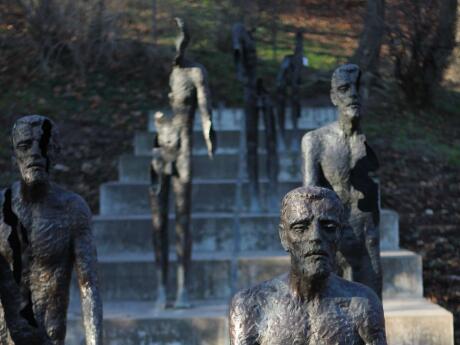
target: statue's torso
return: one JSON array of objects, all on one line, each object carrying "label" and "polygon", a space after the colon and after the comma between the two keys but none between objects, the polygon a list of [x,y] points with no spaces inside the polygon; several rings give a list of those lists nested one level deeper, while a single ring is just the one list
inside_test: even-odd
[{"label": "statue's torso", "polygon": [[371,190],[375,185],[369,174],[377,169],[377,164],[376,157],[370,149],[366,142],[366,138],[364,134],[353,134],[349,138],[336,130],[337,122],[329,130],[318,133],[321,137],[320,152],[317,153],[318,161],[321,170],[325,180],[323,183],[325,187],[331,187],[339,196],[345,205],[352,214],[359,214],[360,212],[358,205],[359,200],[366,198],[373,191]]},{"label": "statue's torso", "polygon": [[[321,298],[311,301],[301,301],[298,296],[294,296],[287,284],[287,274],[246,290],[237,307],[237,313],[232,313],[231,318],[243,318],[239,320],[231,320],[231,331],[234,343],[238,344],[279,345],[315,345],[319,344],[330,345],[364,345],[363,336],[370,336],[366,325],[375,324],[379,315],[369,312],[370,301],[363,289],[368,289],[354,283],[347,282],[335,276],[331,279],[331,283],[322,294]],[[373,331],[384,332],[383,328]],[[240,333],[241,328],[246,331]],[[382,335],[376,333],[375,337]],[[236,329],[232,327],[238,325]]]},{"label": "statue's torso", "polygon": [[277,306],[281,309],[267,311],[265,314],[266,319],[260,324],[260,345],[314,345],[318,344],[351,345],[362,345],[363,343],[356,330],[353,320],[353,314],[349,307],[350,303],[350,299],[339,299],[323,300],[319,306],[312,307],[281,298],[277,302]]},{"label": "statue's torso", "polygon": [[[72,243],[73,239],[72,232],[80,221],[80,216],[71,205],[75,195],[61,189],[50,192],[49,196],[41,202],[35,203],[26,203],[19,195],[19,184],[15,184],[12,188],[12,210],[17,217],[19,225],[14,229],[5,223],[1,224],[1,245],[2,253],[9,262],[13,270],[18,268],[13,266],[14,256],[21,255],[21,278],[20,285],[22,291],[30,291],[30,301],[25,301],[29,298],[23,294],[24,304],[31,303],[36,321],[44,326],[48,334],[55,344],[62,344],[65,336],[65,326],[69,295],[69,288],[74,256]],[[20,239],[20,249],[13,250],[8,241],[10,231],[16,231]]]}]

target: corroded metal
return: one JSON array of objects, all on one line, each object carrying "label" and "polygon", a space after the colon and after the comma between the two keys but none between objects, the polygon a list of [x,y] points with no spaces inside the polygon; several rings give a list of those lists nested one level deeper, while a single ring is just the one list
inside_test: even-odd
[{"label": "corroded metal", "polygon": [[[267,173],[271,185],[276,185],[278,166],[278,161],[276,149],[276,127],[273,110],[273,106],[268,93],[264,87],[260,78],[257,78],[257,58],[255,42],[251,33],[246,30],[243,24],[239,23],[233,25],[232,33],[234,60],[238,80],[243,84],[244,92],[244,110],[246,141],[246,166],[249,180],[250,206],[251,211],[261,211],[260,200],[258,160],[258,135],[259,113],[263,114],[265,129],[267,157]],[[276,189],[270,189],[271,193],[270,199],[277,198]]]},{"label": "corroded metal", "polygon": [[302,140],[303,172],[303,181],[304,185],[320,186],[332,189],[337,193],[345,206],[350,226],[345,229],[338,253],[338,264],[345,278],[368,285],[380,296],[382,292],[382,279],[379,242],[379,199],[378,186],[373,180],[370,174],[377,170],[379,165],[375,154],[370,147],[360,127],[361,109],[359,90],[360,80],[360,71],[358,66],[350,64],[338,67],[332,77],[331,98],[339,113],[338,121],[305,134]]},{"label": "corroded metal", "polygon": [[[295,38],[295,46],[294,53],[284,57],[281,63],[276,80],[277,92],[277,115],[279,123],[282,140],[285,141],[285,123],[286,103],[289,102],[291,107],[290,112],[294,135],[297,135],[298,121],[301,115],[301,100],[300,93],[302,68],[304,64],[303,45],[303,35],[301,31],[297,31]],[[297,145],[296,141],[292,139],[292,145]]]},{"label": "corroded metal", "polygon": [[172,184],[174,195],[176,221],[177,287],[176,300],[174,306],[178,308],[185,308],[190,306],[188,292],[192,244],[190,232],[190,210],[191,206],[193,127],[195,112],[198,106],[200,112],[204,138],[208,151],[208,155],[212,159],[216,144],[212,121],[211,98],[208,83],[207,72],[201,64],[188,60],[185,56],[185,51],[190,40],[190,35],[184,22],[176,17],[176,22],[180,32],[176,44],[177,53],[173,63],[173,68],[170,78],[170,103],[173,113],[172,117],[157,111],[154,119],[157,132],[154,142],[151,170],[151,185],[150,194],[152,212],[153,240],[158,279],[157,306],[163,308],[167,306],[167,298],[169,255],[168,220],[170,185]]},{"label": "corroded metal", "polygon": [[10,297],[5,298],[4,290],[1,291],[2,312],[0,312],[0,339],[3,344],[21,344],[17,339],[22,336],[22,344],[35,343],[63,345],[66,332],[66,317],[69,299],[69,289],[72,270],[75,265],[81,295],[82,311],[87,344],[95,345],[102,344],[102,305],[98,290],[96,250],[92,241],[91,224],[91,213],[85,201],[78,195],[65,190],[50,181],[49,172],[59,152],[58,130],[55,124],[45,116],[32,115],[23,117],[17,120],[12,130],[12,142],[16,161],[21,175],[21,180],[0,193],[0,201],[2,208],[0,215],[0,271],[2,275],[2,284],[7,284]]},{"label": "corroded metal", "polygon": [[232,299],[229,318],[230,324],[230,344],[235,345],[328,344],[353,345],[358,344],[386,345],[384,318],[382,305],[376,294],[366,286],[345,280],[333,273],[336,249],[347,221],[346,213],[340,200],[335,192],[325,188],[308,186],[294,189],[285,196],[282,202],[279,233],[283,247],[290,254],[291,263],[289,272],[248,289],[238,292]]}]

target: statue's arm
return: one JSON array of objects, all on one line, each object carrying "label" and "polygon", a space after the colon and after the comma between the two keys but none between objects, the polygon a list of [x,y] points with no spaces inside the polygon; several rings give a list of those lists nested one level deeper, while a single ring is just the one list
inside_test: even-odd
[{"label": "statue's arm", "polygon": [[195,83],[197,91],[197,97],[201,118],[202,126],[204,137],[206,143],[209,157],[212,157],[215,151],[216,147],[216,139],[215,134],[212,123],[212,117],[211,96],[209,87],[208,82],[207,71],[203,68],[196,68]]},{"label": "statue's arm", "polygon": [[247,292],[238,292],[233,298],[230,307],[229,321],[230,343],[232,345],[258,345],[257,338],[258,340],[257,331],[257,316],[254,310],[254,304],[250,302],[250,299]]},{"label": "statue's arm", "polygon": [[291,62],[291,60],[289,56],[285,56],[282,61],[279,68],[276,79],[276,84],[277,88],[285,88],[286,86],[286,74],[288,69]]},{"label": "statue's arm", "polygon": [[51,345],[51,341],[47,335],[44,329],[31,326],[26,319],[21,316],[17,306],[20,304],[19,288],[15,281],[11,270],[4,256],[0,254],[0,302],[4,313],[3,317],[11,337],[16,345]]},{"label": "statue's arm", "polygon": [[91,214],[89,209],[85,202],[81,200],[81,205],[78,206],[77,219],[74,236],[74,244],[75,264],[79,288],[80,289],[82,313],[87,345],[102,345],[102,304],[98,289],[97,268],[97,258],[96,249],[93,242],[93,238],[91,228]]},{"label": "statue's arm", "polygon": [[303,186],[318,186],[320,181],[319,180],[319,165],[317,161],[318,149],[317,142],[314,137],[311,133],[307,133],[303,136],[301,145],[302,153],[302,170]]},{"label": "statue's arm", "polygon": [[359,332],[366,345],[387,345],[386,335],[385,330],[385,324],[383,307],[381,302],[375,293],[369,289],[369,302],[364,309],[363,312],[361,323],[359,328]]}]

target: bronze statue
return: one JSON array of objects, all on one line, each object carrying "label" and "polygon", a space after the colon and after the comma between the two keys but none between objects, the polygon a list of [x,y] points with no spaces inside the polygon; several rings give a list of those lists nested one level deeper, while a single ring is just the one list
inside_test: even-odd
[{"label": "bronze statue", "polygon": [[164,309],[167,305],[167,292],[169,259],[168,218],[170,182],[172,185],[175,199],[177,272],[177,292],[174,307],[179,308],[186,308],[190,306],[188,295],[189,278],[192,245],[190,231],[190,212],[191,204],[193,127],[195,112],[198,104],[204,136],[210,159],[216,147],[212,119],[211,101],[206,69],[201,65],[185,58],[185,50],[190,40],[190,36],[187,28],[181,19],[175,18],[176,22],[180,30],[180,34],[176,42],[177,55],[174,60],[172,72],[170,76],[170,85],[171,91],[169,95],[173,115],[169,117],[159,111],[155,115],[155,123],[157,131],[154,144],[151,168],[151,187],[150,191],[152,212],[153,234],[153,242],[158,275],[157,307]]},{"label": "bronze statue", "polygon": [[[251,211],[260,211],[260,192],[258,182],[259,178],[258,165],[258,133],[259,111],[264,112],[264,118],[266,135],[267,165],[267,173],[271,184],[276,183],[278,170],[278,164],[276,148],[276,126],[271,101],[268,93],[263,86],[261,79],[257,77],[257,57],[255,43],[252,33],[247,31],[242,23],[238,23],[233,25],[232,35],[235,67],[238,80],[243,83],[244,91],[244,107],[246,139],[246,162],[249,182],[250,202],[250,207]],[[271,199],[276,191],[272,191]]]},{"label": "bronze statue", "polygon": [[[291,108],[291,112],[290,112],[294,135],[297,135],[298,121],[301,116],[300,87],[301,87],[301,74],[304,63],[303,46],[303,35],[301,31],[297,31],[295,38],[295,49],[293,54],[287,55],[284,57],[281,63],[276,80],[277,92],[277,112],[281,135],[282,141],[285,142],[285,122],[286,100],[288,97],[288,91],[290,91],[289,97]],[[297,144],[295,140],[291,140],[293,146]]]},{"label": "bronze statue", "polygon": [[[2,283],[9,286],[9,299],[1,290],[0,334],[1,344],[20,344],[17,337],[30,333],[30,343],[39,338],[36,343],[45,344],[63,345],[66,333],[66,317],[69,299],[69,289],[72,270],[75,265],[81,295],[82,311],[87,344],[95,345],[102,344],[102,305],[98,290],[96,250],[92,241],[91,224],[91,213],[85,201],[78,195],[65,190],[50,181],[49,172],[60,150],[57,127],[50,119],[39,115],[32,115],[19,118],[14,125],[12,132],[12,143],[15,157],[22,179],[0,193],[0,202],[2,206],[0,217],[0,251],[2,278]],[[20,318],[10,312],[12,307],[19,314]]]},{"label": "bronze statue", "polygon": [[273,109],[273,103],[268,91],[265,89],[262,78],[258,78],[256,87],[257,99],[257,110],[256,117],[260,113],[262,114],[265,128],[265,144],[267,153],[266,166],[268,181],[268,189],[269,193],[268,198],[268,209],[276,209],[279,207],[278,200],[278,164],[277,141],[275,117]]},{"label": "bronze statue", "polygon": [[378,296],[369,288],[363,285],[345,280],[333,273],[335,252],[347,220],[346,214],[342,204],[335,192],[325,188],[311,186],[294,189],[285,196],[282,202],[279,233],[283,247],[290,254],[291,264],[289,272],[248,289],[238,292],[231,301],[230,318],[230,344],[235,345],[305,344],[386,345],[386,340],[383,309]]},{"label": "bronze statue", "polygon": [[337,193],[345,206],[350,226],[345,229],[338,253],[338,264],[345,278],[368,285],[380,296],[382,291],[382,277],[380,259],[379,236],[379,199],[378,186],[372,179],[369,174],[377,170],[379,165],[375,154],[367,143],[365,135],[361,132],[360,123],[361,118],[359,88],[360,82],[360,69],[357,65],[347,64],[336,69],[332,76],[331,95],[332,102],[338,109],[339,115],[337,121],[316,130],[306,133],[302,140],[303,172],[303,182],[305,186],[320,186],[332,189]]}]

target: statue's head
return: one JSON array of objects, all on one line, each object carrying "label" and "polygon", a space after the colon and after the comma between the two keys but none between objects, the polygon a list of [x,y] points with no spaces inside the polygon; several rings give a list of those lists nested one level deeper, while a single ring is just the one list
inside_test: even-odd
[{"label": "statue's head", "polygon": [[333,269],[336,249],[346,220],[343,206],[337,194],[332,190],[320,187],[299,187],[287,193],[282,202],[279,232],[282,244],[285,250],[290,253],[292,270],[312,280],[323,279],[327,278]]},{"label": "statue's head", "polygon": [[331,86],[331,92],[330,92],[332,103],[338,108],[339,112],[342,116],[347,116],[350,120],[359,119],[361,106],[360,99],[359,88],[361,72],[358,66],[354,64],[345,64],[337,68],[332,75]]},{"label": "statue's head", "polygon": [[50,169],[54,163],[60,151],[59,136],[57,128],[53,121],[44,116],[38,115],[30,115],[19,118],[15,123],[13,127],[11,136],[14,154],[19,168],[22,180],[26,185],[31,186],[48,182]]},{"label": "statue's head", "polygon": [[175,43],[176,47],[176,54],[174,60],[174,65],[181,65],[185,58],[185,52],[191,40],[190,33],[186,24],[183,19],[179,18],[180,17],[175,17],[174,19],[177,27],[179,31],[179,34],[177,38]]}]

